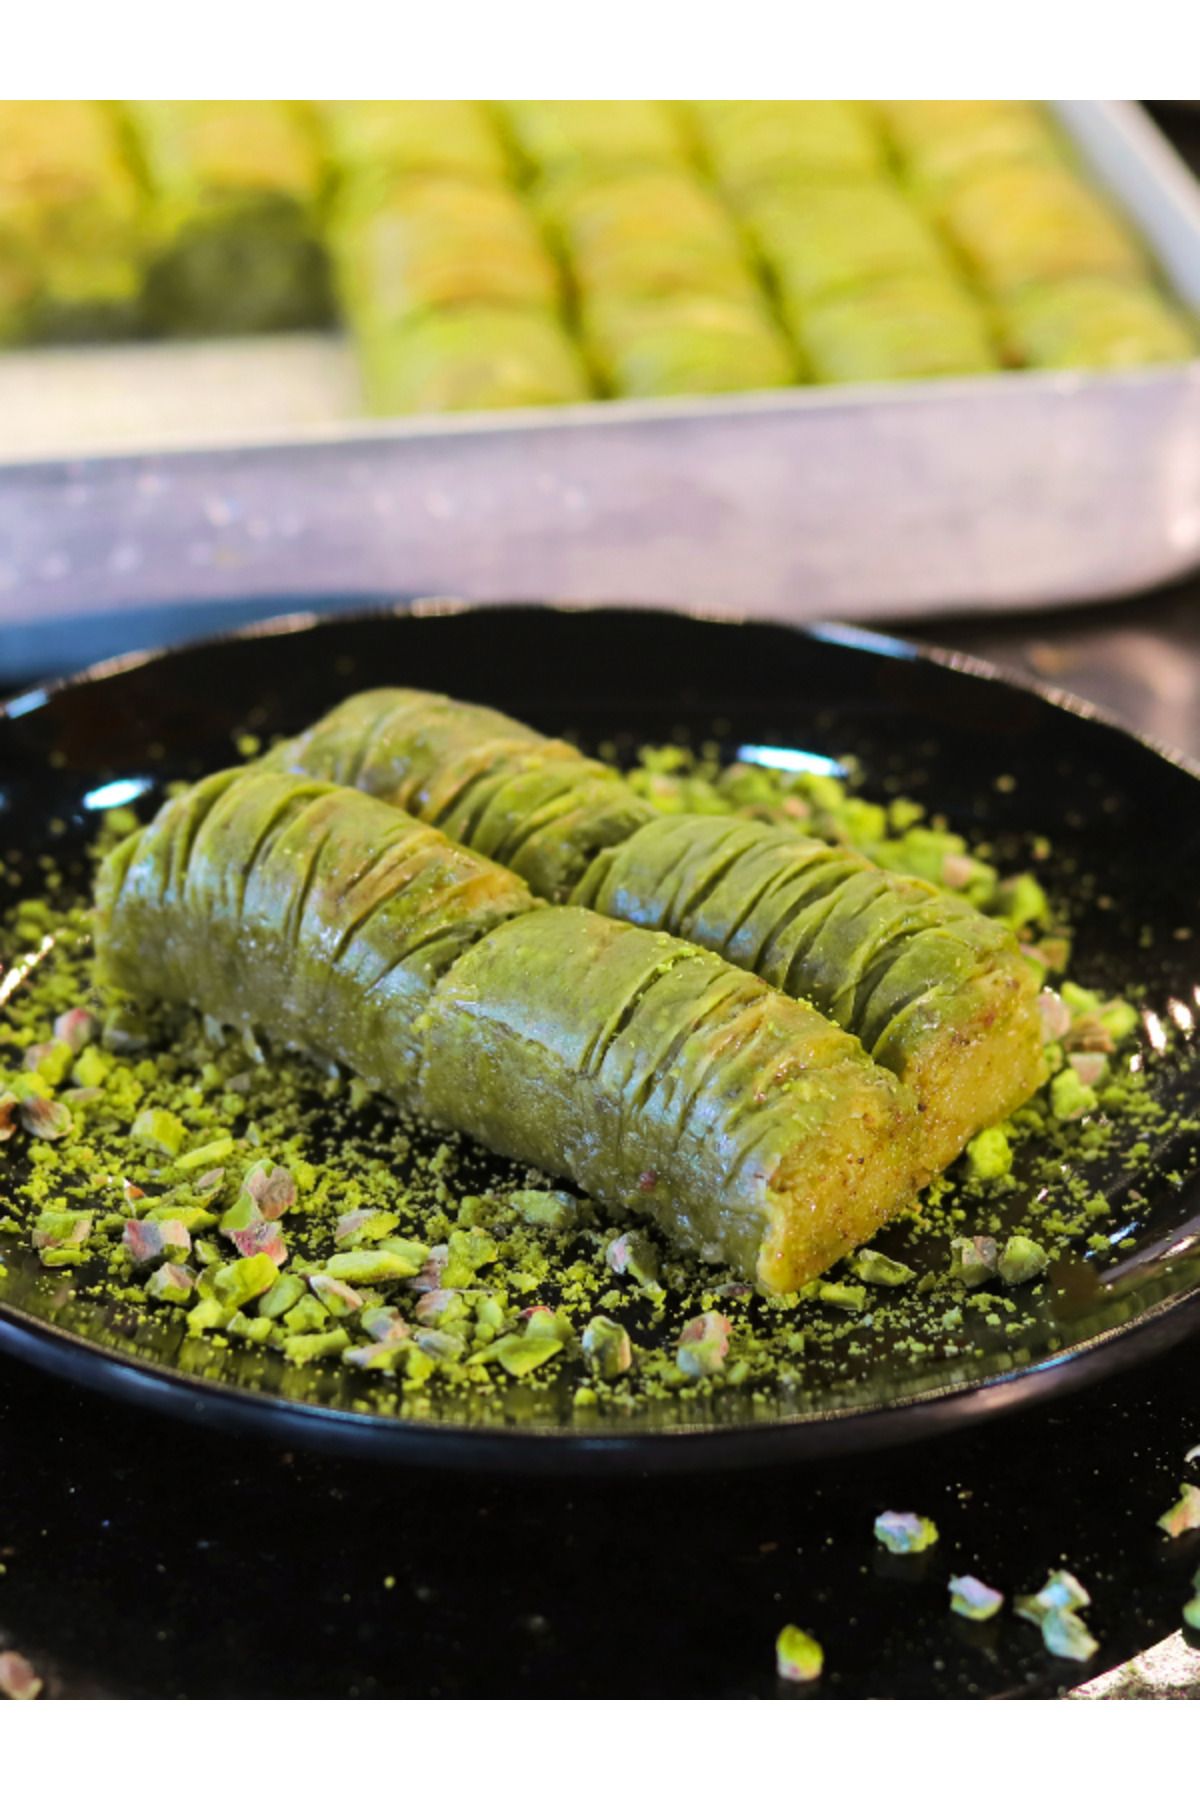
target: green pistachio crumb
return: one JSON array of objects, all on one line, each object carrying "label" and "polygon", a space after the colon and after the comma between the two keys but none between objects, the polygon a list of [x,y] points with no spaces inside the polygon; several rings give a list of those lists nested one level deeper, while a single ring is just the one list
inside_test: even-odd
[{"label": "green pistachio crumb", "polygon": [[853,1271],[860,1281],[868,1284],[889,1287],[899,1287],[915,1279],[915,1270],[869,1247],[857,1253],[852,1262]]},{"label": "green pistachio crumb", "polygon": [[139,1113],[130,1130],[130,1135],[135,1141],[172,1159],[178,1155],[186,1136],[186,1129],[181,1120],[172,1112],[165,1108],[153,1107]]},{"label": "green pistachio crumb", "polygon": [[823,1671],[824,1651],[815,1638],[797,1626],[789,1624],[780,1631],[776,1641],[776,1669],[780,1678],[788,1682],[805,1683],[817,1680]]},{"label": "green pistachio crumb", "polygon": [[1000,1611],[1004,1603],[1004,1593],[989,1586],[973,1575],[950,1578],[948,1585],[951,1596],[951,1610],[962,1617],[978,1622],[990,1619]]},{"label": "green pistachio crumb", "polygon": [[1189,1531],[1200,1530],[1200,1486],[1184,1481],[1180,1488],[1180,1499],[1157,1520],[1158,1525],[1169,1537],[1176,1538]]},{"label": "green pistachio crumb", "polygon": [[1049,1258],[1046,1251],[1035,1241],[1020,1234],[1015,1234],[1009,1238],[1000,1254],[998,1262],[998,1272],[1004,1284],[1012,1286],[1019,1285],[1032,1281],[1042,1274],[1048,1266]]},{"label": "green pistachio crumb", "polygon": [[822,1304],[844,1311],[859,1313],[865,1309],[867,1302],[866,1290],[863,1286],[837,1282],[827,1282],[821,1281],[818,1287],[817,1297]]},{"label": "green pistachio crumb", "polygon": [[343,1282],[385,1285],[414,1277],[418,1274],[425,1257],[409,1256],[381,1245],[375,1248],[339,1252],[327,1259],[325,1273]]},{"label": "green pistachio crumb", "polygon": [[966,1155],[971,1174],[979,1180],[994,1181],[1010,1173],[1013,1160],[1011,1147],[1006,1133],[999,1127],[991,1127],[977,1134],[967,1145]]},{"label": "green pistachio crumb", "polygon": [[909,1555],[922,1553],[938,1541],[938,1529],[931,1519],[918,1514],[886,1511],[875,1518],[874,1535],[877,1541],[893,1554]]},{"label": "green pistachio crumb", "polygon": [[581,1346],[588,1365],[595,1374],[606,1379],[612,1379],[626,1372],[632,1364],[632,1345],[628,1332],[618,1323],[602,1315],[597,1315],[586,1326],[582,1335]]}]

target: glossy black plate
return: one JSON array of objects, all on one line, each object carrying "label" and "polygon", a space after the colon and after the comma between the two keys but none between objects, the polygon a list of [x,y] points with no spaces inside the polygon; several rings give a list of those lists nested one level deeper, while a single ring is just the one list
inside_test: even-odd
[{"label": "glossy black plate", "polygon": [[[428,686],[497,705],[549,731],[571,730],[587,744],[661,742],[675,734],[860,759],[868,792],[901,791],[926,800],[958,829],[1002,846],[1042,833],[1054,843],[1048,879],[1089,898],[1080,910],[1073,974],[1115,992],[1137,982],[1146,992],[1146,1043],[1157,1085],[1196,1111],[1200,1080],[1186,1042],[1200,1003],[1200,796],[1197,772],[1067,699],[1014,686],[987,668],[858,631],[738,624],[658,612],[516,607],[476,609],[436,606],[319,622],[309,614],[164,655],[130,658],[10,704],[0,722],[0,851],[36,886],[37,856],[77,854],[104,806],[132,800],[149,809],[164,783],[228,763],[238,734],[291,732],[355,688],[389,682]],[[1200,1184],[1189,1171],[1188,1143],[1156,1145],[1153,1168],[1138,1179],[1152,1206],[1114,1259],[1067,1258],[1066,1279],[1047,1286],[1034,1338],[1018,1356],[999,1331],[976,1358],[914,1366],[882,1337],[856,1381],[781,1393],[764,1409],[733,1390],[709,1402],[678,1395],[631,1415],[573,1414],[566,1392],[529,1393],[514,1384],[501,1411],[449,1394],[420,1419],[377,1416],[366,1377],[336,1367],[314,1375],[247,1348],[215,1354],[167,1329],[135,1331],[98,1304],[78,1300],[12,1250],[0,1301],[0,1344],[45,1367],[175,1413],[250,1429],[313,1437],[370,1455],[557,1469],[573,1466],[684,1467],[820,1455],[923,1435],[1081,1383],[1145,1357],[1200,1324]],[[1156,1050],[1157,1020],[1175,1020],[1168,1051]]]}]

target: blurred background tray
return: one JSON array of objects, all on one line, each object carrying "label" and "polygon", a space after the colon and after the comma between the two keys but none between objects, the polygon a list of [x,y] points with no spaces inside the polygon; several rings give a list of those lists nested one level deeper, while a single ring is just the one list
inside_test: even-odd
[{"label": "blurred background tray", "polygon": [[[0,358],[0,680],[159,638],[158,609],[174,602],[171,636],[240,622],[278,597],[448,592],[488,601],[528,590],[570,599],[662,603],[684,594],[694,604],[756,616],[905,618],[938,611],[1038,606],[1126,593],[1185,573],[1200,561],[1200,362],[1111,375],[1018,373],[949,381],[793,390],[707,401],[623,402],[371,424],[356,419],[356,381],[347,350],[334,335],[29,353]],[[1087,162],[1139,226],[1180,296],[1200,306],[1200,189],[1145,113],[1128,102],[1062,102],[1057,111]]]}]

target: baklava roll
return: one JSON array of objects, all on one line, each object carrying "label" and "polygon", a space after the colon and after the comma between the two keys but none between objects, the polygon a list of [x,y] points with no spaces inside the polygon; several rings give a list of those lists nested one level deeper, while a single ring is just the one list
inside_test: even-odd
[{"label": "baklava roll", "polygon": [[1034,367],[1112,369],[1186,360],[1197,355],[1197,337],[1183,311],[1148,282],[1136,282],[1102,276],[1082,276],[1021,288],[999,309],[1003,342],[1012,362]]},{"label": "baklava roll", "polygon": [[536,893],[695,942],[789,994],[812,1002],[852,1033],[914,1092],[923,1115],[921,1153],[926,1173],[946,1165],[976,1131],[1007,1116],[1043,1079],[1037,970],[1006,926],[926,882],[884,871],[856,852],[809,838],[788,827],[725,816],[662,815],[632,793],[617,772],[492,711],[413,690],[381,690],[357,695],[268,757],[269,765],[351,785],[408,810],[522,874]]},{"label": "baklava roll", "polygon": [[647,298],[664,294],[698,293],[750,300],[758,293],[746,250],[732,217],[695,174],[685,170],[641,169],[553,181],[538,191],[538,205],[583,300]]},{"label": "baklava roll", "polygon": [[952,189],[939,210],[942,223],[973,275],[987,292],[996,297],[1011,294],[1025,284],[1085,275],[1145,279],[1149,269],[1141,246],[1111,207],[1066,166],[1032,161],[993,165]]},{"label": "baklava roll", "polygon": [[387,328],[430,308],[493,303],[553,311],[560,302],[559,276],[534,220],[514,191],[499,183],[441,174],[409,177],[382,184],[370,180],[350,186],[335,209],[332,239],[336,278],[344,309],[356,330]]},{"label": "baklava roll", "polygon": [[808,307],[834,295],[865,289],[892,278],[913,276],[955,281],[956,274],[946,248],[914,206],[898,190],[880,182],[845,182],[837,184],[797,184],[763,190],[746,206],[743,216],[750,236],[772,276],[786,317],[792,325]]},{"label": "baklava roll", "polygon": [[800,312],[794,323],[799,346],[814,379],[819,382],[886,381],[924,379],[991,372],[999,366],[989,316],[958,282],[938,277],[913,275],[891,279],[860,292],[832,295]]},{"label": "baklava roll", "polygon": [[506,100],[495,104],[523,165],[537,177],[606,169],[684,166],[687,161],[687,144],[669,104],[652,100]]},{"label": "baklava roll", "polygon": [[377,415],[502,409],[565,404],[590,398],[589,374],[581,354],[556,314],[508,306],[471,304],[429,312],[400,325],[362,324],[356,344],[366,406]]},{"label": "baklava roll", "polygon": [[601,300],[583,305],[581,319],[585,344],[608,392],[628,398],[710,394],[778,388],[799,379],[795,354],[763,302],[687,293],[646,300]]},{"label": "baklava roll", "polygon": [[146,285],[147,312],[157,330],[173,335],[205,335],[307,328],[328,323],[333,309],[319,217],[323,176],[317,147],[296,107],[285,101],[128,101],[124,106],[148,184],[154,254]]},{"label": "baklava roll", "polygon": [[500,136],[483,103],[469,100],[326,100],[313,103],[318,129],[327,160],[336,178],[377,177],[387,178],[432,173],[454,174],[484,181],[504,181],[508,172],[507,156]]},{"label": "baklava roll", "polygon": [[700,948],[575,908],[540,908],[519,879],[365,794],[264,770],[214,775],[166,805],[152,823],[119,846],[102,868],[97,895],[97,951],[101,983],[136,998],[182,1003],[351,1068],[392,1099],[499,1152],[573,1180],[601,1203],[650,1215],[678,1247],[730,1266],[772,1292],[792,1292],[910,1203],[918,1184],[913,1099],[834,1024]]},{"label": "baklava roll", "polygon": [[868,109],[862,103],[833,100],[704,100],[691,103],[690,113],[710,168],[723,191],[738,205],[763,186],[814,180],[869,179],[886,173],[886,157],[882,139],[873,128]]},{"label": "baklava roll", "polygon": [[140,195],[135,175],[124,154],[114,114],[100,101],[0,101],[0,343],[82,340],[128,336],[139,326],[145,245]]}]

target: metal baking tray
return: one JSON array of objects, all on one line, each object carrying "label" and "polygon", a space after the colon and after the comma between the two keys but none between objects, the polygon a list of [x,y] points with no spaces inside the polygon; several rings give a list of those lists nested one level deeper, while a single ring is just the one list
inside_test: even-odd
[{"label": "metal baking tray", "polygon": [[[593,403],[567,408],[370,423],[352,419],[358,400],[350,352],[336,336],[30,352],[0,357],[0,679],[242,619],[288,600],[442,592],[483,600],[525,595],[699,606],[757,616],[905,618],[939,611],[1037,606],[1127,593],[1184,573],[1200,561],[1200,363],[1112,374],[1011,373],[951,381],[788,390],[710,400]],[[1145,113],[1129,102],[1058,102],[1057,112],[1087,163],[1137,223],[1179,296],[1200,309],[1200,188]]]}]

